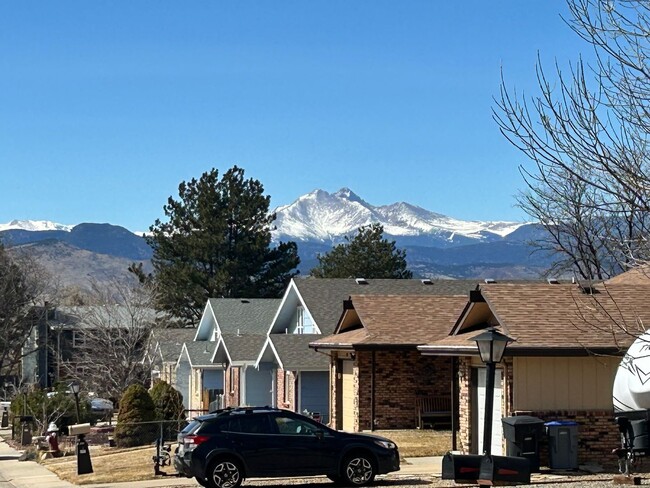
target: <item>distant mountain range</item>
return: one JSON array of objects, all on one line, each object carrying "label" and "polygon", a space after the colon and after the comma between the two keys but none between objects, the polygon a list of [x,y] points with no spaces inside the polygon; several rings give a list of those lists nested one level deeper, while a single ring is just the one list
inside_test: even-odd
[{"label": "distant mountain range", "polygon": [[[276,209],[276,228],[273,232],[274,241],[296,241],[301,259],[301,272],[306,275],[317,263],[317,253],[324,253],[356,232],[359,227],[376,222],[383,224],[385,238],[396,241],[398,247],[406,250],[409,267],[419,277],[471,278],[535,278],[550,265],[550,258],[539,253],[532,253],[533,249],[528,243],[545,235],[544,229],[536,224],[501,221],[482,222],[458,220],[403,202],[385,206],[373,206],[345,187],[334,194],[319,189],[300,197],[293,203]],[[84,286],[89,277],[100,279],[123,274],[131,261],[143,262],[149,270],[152,251],[143,238],[120,226],[108,224],[84,223],[72,226],[45,221],[14,221],[0,225],[0,240],[13,251],[22,250],[30,252],[66,285]]]},{"label": "distant mountain range", "polygon": [[377,207],[366,202],[346,187],[332,194],[320,190],[316,190],[299,198],[292,204],[275,209],[277,215],[275,237],[282,240],[336,242],[356,231],[359,227],[375,222],[382,223],[386,235],[404,239],[415,238],[417,243],[427,243],[433,247],[448,247],[478,242],[489,242],[503,238],[526,224],[522,223],[498,221],[494,222],[466,221],[455,219],[403,202]]}]

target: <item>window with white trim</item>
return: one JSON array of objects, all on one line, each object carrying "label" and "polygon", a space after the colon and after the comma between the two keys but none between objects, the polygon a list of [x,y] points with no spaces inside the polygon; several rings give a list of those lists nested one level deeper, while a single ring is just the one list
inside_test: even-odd
[{"label": "window with white trim", "polygon": [[303,334],[303,326],[304,308],[301,306],[298,306],[297,309],[296,335],[297,334]]},{"label": "window with white trim", "polygon": [[315,329],[313,321],[308,311],[302,306],[297,306],[296,334],[311,334],[315,333]]},{"label": "window with white trim", "polygon": [[79,348],[84,346],[85,344],[85,338],[83,332],[74,330],[73,333],[72,340],[72,344],[73,348]]}]

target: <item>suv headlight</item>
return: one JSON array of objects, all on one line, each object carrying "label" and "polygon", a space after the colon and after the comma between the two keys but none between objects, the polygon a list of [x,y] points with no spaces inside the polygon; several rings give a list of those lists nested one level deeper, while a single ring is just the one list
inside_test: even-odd
[{"label": "suv headlight", "polygon": [[397,446],[394,442],[390,441],[378,440],[373,441],[378,445],[386,449],[395,449],[398,447]]}]

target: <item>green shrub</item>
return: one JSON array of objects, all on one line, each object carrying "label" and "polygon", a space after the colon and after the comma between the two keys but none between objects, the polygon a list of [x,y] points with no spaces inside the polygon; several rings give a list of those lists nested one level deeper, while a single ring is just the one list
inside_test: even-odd
[{"label": "green shrub", "polygon": [[163,421],[164,425],[163,430],[163,437],[168,440],[174,439],[176,435],[185,425],[185,416],[181,393],[166,382],[160,380],[155,382],[150,392],[151,397],[155,406],[156,415],[157,419]]},{"label": "green shrub", "polygon": [[120,400],[120,404],[117,424],[115,430],[115,440],[118,447],[130,447],[151,444],[158,436],[158,426],[156,422],[156,416],[155,407],[150,395],[144,387],[138,384],[135,384],[128,387]]}]

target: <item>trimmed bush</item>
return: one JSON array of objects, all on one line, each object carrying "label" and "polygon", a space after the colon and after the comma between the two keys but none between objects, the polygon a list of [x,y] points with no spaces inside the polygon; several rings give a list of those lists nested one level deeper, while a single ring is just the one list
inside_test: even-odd
[{"label": "trimmed bush", "polygon": [[156,414],[158,420],[164,421],[164,427],[163,434],[165,440],[175,439],[176,435],[185,425],[185,416],[181,393],[170,385],[164,381],[159,380],[155,382],[150,391],[150,395],[155,406]]},{"label": "trimmed bush", "polygon": [[121,398],[117,424],[115,430],[115,440],[118,447],[130,447],[151,444],[158,436],[159,426],[156,422],[156,416],[155,407],[150,395],[144,387],[138,384],[130,385]]}]

